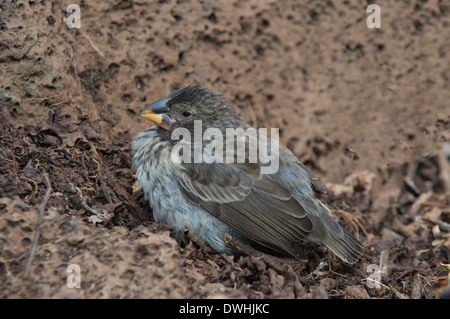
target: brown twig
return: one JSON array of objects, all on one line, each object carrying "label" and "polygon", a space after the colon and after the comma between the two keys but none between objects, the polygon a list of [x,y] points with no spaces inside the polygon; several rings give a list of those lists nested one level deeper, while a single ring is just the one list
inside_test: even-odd
[{"label": "brown twig", "polygon": [[36,228],[32,244],[27,260],[23,276],[25,279],[28,275],[29,271],[36,249],[37,245],[40,235],[40,227],[43,221],[44,211],[49,199],[52,189],[51,184],[49,180],[47,175],[44,175],[43,181],[46,188],[46,191],[43,199],[41,203],[37,208],[38,216]]},{"label": "brown twig", "polygon": [[431,201],[427,201],[422,204],[424,205],[431,206],[440,208],[445,209],[446,209],[450,208],[450,205],[445,204]]},{"label": "brown twig", "polygon": [[104,59],[106,59],[105,55],[103,54],[91,39],[87,34],[80,30],[79,29],[80,34],[87,39],[92,48]]},{"label": "brown twig", "polygon": [[[81,200],[81,206],[87,211],[95,215],[96,216],[103,222],[109,223],[114,215],[114,214],[109,212],[106,210],[101,208],[97,209],[91,207],[87,205],[86,200],[83,195],[81,190],[77,187],[70,183],[69,183],[78,193]],[[96,221],[90,221],[95,224],[100,221],[98,220]]]},{"label": "brown twig", "polygon": [[70,183],[70,185],[74,187],[77,191],[81,200],[81,206],[87,211],[92,213],[93,214],[97,215],[99,212],[96,210],[88,206],[84,197],[81,190],[78,187],[74,186]]},{"label": "brown twig", "polygon": [[333,210],[340,213],[345,217],[343,218],[347,218],[355,229],[355,230],[358,236],[359,234],[359,229],[361,229],[366,237],[367,238],[369,238],[368,232],[366,230],[359,220],[354,216],[350,213],[344,210],[340,209],[335,209]]}]

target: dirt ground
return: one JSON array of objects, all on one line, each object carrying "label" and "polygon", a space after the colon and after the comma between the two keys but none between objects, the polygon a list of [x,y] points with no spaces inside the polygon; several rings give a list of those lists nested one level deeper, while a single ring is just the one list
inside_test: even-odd
[{"label": "dirt ground", "polygon": [[[366,6],[359,1],[314,1],[236,0],[224,2],[210,0],[16,1],[0,1],[0,298],[439,298],[448,294],[450,255],[450,3],[443,1],[375,1],[381,8],[381,29],[368,29]],[[136,115],[148,104],[167,96],[173,89],[196,83],[225,95],[245,119],[258,127],[280,127],[280,140],[317,174],[330,191],[325,199],[339,221],[362,241],[367,255],[353,268],[341,263],[323,247],[307,247],[308,263],[302,263],[289,259],[274,259],[245,255],[228,256],[207,252],[188,236],[180,243],[171,238],[168,226],[153,222],[151,211],[134,183],[130,142],[136,134],[150,124]],[[72,3],[80,5],[81,28],[67,28],[67,6]],[[79,265],[81,289],[70,288],[68,266]]]}]

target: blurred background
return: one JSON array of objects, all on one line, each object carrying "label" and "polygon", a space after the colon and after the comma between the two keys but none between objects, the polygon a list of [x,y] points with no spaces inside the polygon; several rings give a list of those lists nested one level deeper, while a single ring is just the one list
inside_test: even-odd
[{"label": "blurred background", "polygon": [[[450,136],[450,1],[375,1],[381,9],[381,29],[367,27],[369,1],[181,0],[114,0],[108,1],[4,0],[0,2],[0,212],[0,244],[0,296],[119,297],[255,297],[259,296],[284,297],[360,297],[435,297],[447,273],[439,264],[449,264],[450,170],[443,149]],[[343,224],[363,241],[377,264],[380,252],[390,253],[389,262],[404,270],[385,279],[383,289],[367,289],[361,276],[350,290],[337,289],[332,283],[304,284],[294,294],[291,283],[271,269],[246,259],[237,266],[218,256],[212,262],[191,245],[181,245],[182,258],[168,231],[153,223],[148,206],[134,184],[130,143],[135,135],[150,124],[136,115],[152,102],[164,98],[174,89],[195,83],[224,95],[245,120],[260,128],[280,128],[280,140],[330,188],[328,203]],[[54,190],[48,202],[56,215],[43,222],[45,241],[40,241],[34,258],[28,257],[38,208],[46,191],[44,176],[48,176]],[[79,262],[86,277],[82,291],[62,289],[66,274],[59,266]],[[67,22],[73,12],[66,12],[70,3],[79,5],[80,28],[69,28]],[[32,281],[21,281],[26,261],[31,259]],[[95,216],[92,206],[111,215]],[[313,263],[299,272],[313,272],[317,264]],[[345,279],[329,274],[335,283]],[[196,270],[186,275],[185,268]]]},{"label": "blurred background", "polygon": [[81,28],[68,29],[66,8],[74,1],[2,1],[1,91],[20,103],[8,109],[16,123],[44,122],[49,110],[60,107],[76,121],[97,121],[111,134],[126,133],[130,139],[149,124],[135,115],[147,105],[164,97],[174,89],[196,83],[222,94],[239,109],[243,118],[259,127],[278,127],[281,131],[281,141],[290,147],[300,159],[329,181],[338,182],[355,169],[373,169],[388,162],[408,160],[415,154],[433,154],[449,139],[450,93],[450,3],[443,1],[378,1],[381,11],[381,29],[369,29],[366,23],[368,2],[354,1],[149,1],[117,0],[113,1],[80,1]]}]

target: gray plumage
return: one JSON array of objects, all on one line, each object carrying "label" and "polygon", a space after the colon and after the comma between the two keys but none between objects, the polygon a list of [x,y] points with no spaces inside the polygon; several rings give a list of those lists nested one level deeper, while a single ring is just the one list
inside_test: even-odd
[{"label": "gray plumage", "polygon": [[[137,134],[132,144],[137,180],[150,204],[156,221],[163,221],[172,227],[175,236],[179,236],[188,229],[193,231],[214,249],[219,252],[232,253],[232,249],[224,241],[224,234],[228,233],[243,240],[254,242],[279,252],[297,257],[301,255],[301,240],[306,239],[315,243],[324,244],[343,260],[352,265],[361,257],[362,248],[359,242],[330,216],[331,212],[323,203],[316,198],[316,193],[325,193],[326,189],[308,168],[298,161],[291,151],[279,144],[279,170],[273,174],[261,174],[262,162],[250,163],[176,163],[171,157],[172,148],[180,141],[171,139],[171,133],[178,127],[185,128],[193,133],[195,120],[202,120],[203,132],[208,128],[218,128],[225,133],[226,128],[249,128],[250,126],[241,120],[234,109],[228,105],[222,96],[197,86],[191,86],[172,92],[168,98],[153,104],[147,108],[148,112],[142,114],[154,114],[156,109],[165,116],[164,124],[146,129]],[[202,141],[204,147],[208,141]],[[147,117],[153,121],[154,117]]]}]

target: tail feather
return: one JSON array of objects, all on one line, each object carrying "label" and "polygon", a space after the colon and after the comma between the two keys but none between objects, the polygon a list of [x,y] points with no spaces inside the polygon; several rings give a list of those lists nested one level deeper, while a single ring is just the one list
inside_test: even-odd
[{"label": "tail feather", "polygon": [[340,258],[349,264],[353,264],[359,260],[363,253],[363,248],[359,241],[349,232],[332,218],[330,214],[332,214],[330,210],[322,203],[318,201],[319,205],[309,216],[313,223],[313,231],[310,235],[311,240],[325,244],[328,248]]},{"label": "tail feather", "polygon": [[331,233],[329,237],[325,238],[322,240],[324,244],[340,258],[349,264],[353,264],[358,261],[362,254],[363,248],[357,239],[345,229],[342,227],[340,227],[340,231],[338,232]]}]

